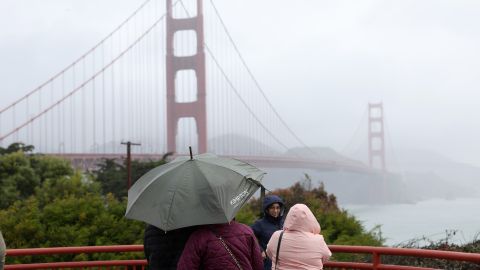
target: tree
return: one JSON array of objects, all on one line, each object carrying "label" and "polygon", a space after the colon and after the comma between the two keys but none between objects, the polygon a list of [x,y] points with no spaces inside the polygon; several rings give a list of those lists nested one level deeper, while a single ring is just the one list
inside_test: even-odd
[{"label": "tree", "polygon": [[[35,194],[24,200],[18,200],[6,209],[0,211],[0,229],[5,233],[4,237],[10,248],[31,248],[38,247],[100,245],[137,244],[142,243],[144,226],[142,222],[125,219],[126,201],[117,200],[112,194],[102,195],[98,184],[79,173],[72,176],[55,179],[49,179],[43,182],[41,186],[35,189]],[[113,254],[110,255],[89,255],[93,258],[100,256],[104,259],[122,258]],[[42,261],[46,258],[22,258],[22,262]],[[87,255],[66,255],[60,258],[67,260],[75,260],[79,256]],[[16,258],[11,258],[10,264]]]},{"label": "tree", "polygon": [[103,194],[111,193],[117,198],[121,198],[127,195],[126,190],[127,190],[126,183],[126,168],[122,165],[118,163],[115,159],[103,159],[101,163],[98,164],[99,168],[92,172],[94,178],[100,183]]},{"label": "tree", "polygon": [[[101,184],[102,192],[103,194],[112,193],[117,198],[122,198],[127,196],[127,177],[126,160],[123,164],[119,164],[115,159],[104,159],[98,164],[99,168],[96,170],[92,171],[92,175]],[[142,161],[134,160],[131,163],[131,170],[133,183],[132,184],[148,171],[167,162],[166,159],[171,154],[166,154],[159,160]]]},{"label": "tree", "polygon": [[40,182],[40,178],[36,175],[34,170],[31,167],[29,158],[22,152],[14,152],[0,156],[0,209],[7,207],[16,200],[25,199],[33,193],[35,188]]},{"label": "tree", "polygon": [[11,144],[6,148],[0,147],[0,155],[3,155],[21,151],[27,153],[27,152],[31,152],[34,150],[34,146],[30,145],[25,145],[24,143],[18,142],[16,142]]},{"label": "tree", "polygon": [[60,178],[64,176],[71,176],[74,174],[74,170],[71,165],[70,161],[55,157],[51,156],[39,155],[33,155],[29,157],[30,161],[30,165],[34,170],[36,174],[40,179],[40,184],[49,179],[56,179]]},{"label": "tree", "polygon": [[18,151],[10,152],[0,155],[0,187],[0,209],[7,207],[17,200],[22,200],[27,198],[33,194],[36,187],[37,187],[47,180],[54,180],[67,176],[72,176],[74,171],[68,161],[54,157],[39,155],[30,155],[20,150]]}]

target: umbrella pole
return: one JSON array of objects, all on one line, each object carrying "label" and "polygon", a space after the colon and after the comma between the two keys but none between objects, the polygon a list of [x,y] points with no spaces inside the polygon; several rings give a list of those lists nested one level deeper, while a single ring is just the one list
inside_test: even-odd
[{"label": "umbrella pole", "polygon": [[265,198],[265,188],[262,184],[261,188],[260,201],[260,216],[263,217],[264,213],[262,208],[263,208],[262,206],[264,198]]},{"label": "umbrella pole", "polygon": [[190,157],[192,161],[193,159],[192,148],[190,145],[189,147]]}]

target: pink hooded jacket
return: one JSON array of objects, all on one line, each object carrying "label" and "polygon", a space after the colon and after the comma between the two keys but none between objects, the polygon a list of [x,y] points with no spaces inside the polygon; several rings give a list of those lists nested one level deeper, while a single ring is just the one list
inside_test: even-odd
[{"label": "pink hooded jacket", "polygon": [[[287,215],[284,225],[284,233],[281,242],[277,270],[297,270],[302,269],[306,270],[315,269],[323,269],[323,264],[332,254],[325,242],[323,237],[320,233],[320,225],[311,211],[305,204],[297,204],[292,207]],[[278,241],[281,231],[276,231],[272,236],[267,246],[267,255],[273,260],[272,269],[275,269],[276,254]]]}]

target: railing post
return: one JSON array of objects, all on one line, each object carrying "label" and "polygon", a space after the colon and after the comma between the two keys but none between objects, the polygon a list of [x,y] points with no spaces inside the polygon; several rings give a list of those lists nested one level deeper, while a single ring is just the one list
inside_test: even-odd
[{"label": "railing post", "polygon": [[372,259],[373,269],[376,270],[377,270],[381,263],[380,256],[380,254],[374,251],[373,253],[372,251]]}]

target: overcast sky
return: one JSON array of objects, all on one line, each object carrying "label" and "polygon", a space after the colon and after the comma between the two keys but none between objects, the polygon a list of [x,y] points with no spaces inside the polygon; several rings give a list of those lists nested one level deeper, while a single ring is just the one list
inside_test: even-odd
[{"label": "overcast sky", "polygon": [[[349,143],[360,125],[366,126],[365,110],[369,102],[383,102],[388,132],[388,144],[396,149],[419,148],[435,151],[455,160],[480,166],[480,1],[442,0],[361,1],[279,0],[245,0],[239,1],[215,0],[216,5],[245,59],[271,101],[288,124],[310,146],[328,146],[340,151]],[[1,0],[0,5],[0,108],[4,107],[34,88],[77,58],[110,32],[139,6],[144,0],[85,0],[81,1],[65,0]],[[366,139],[366,135],[355,135]]]}]

